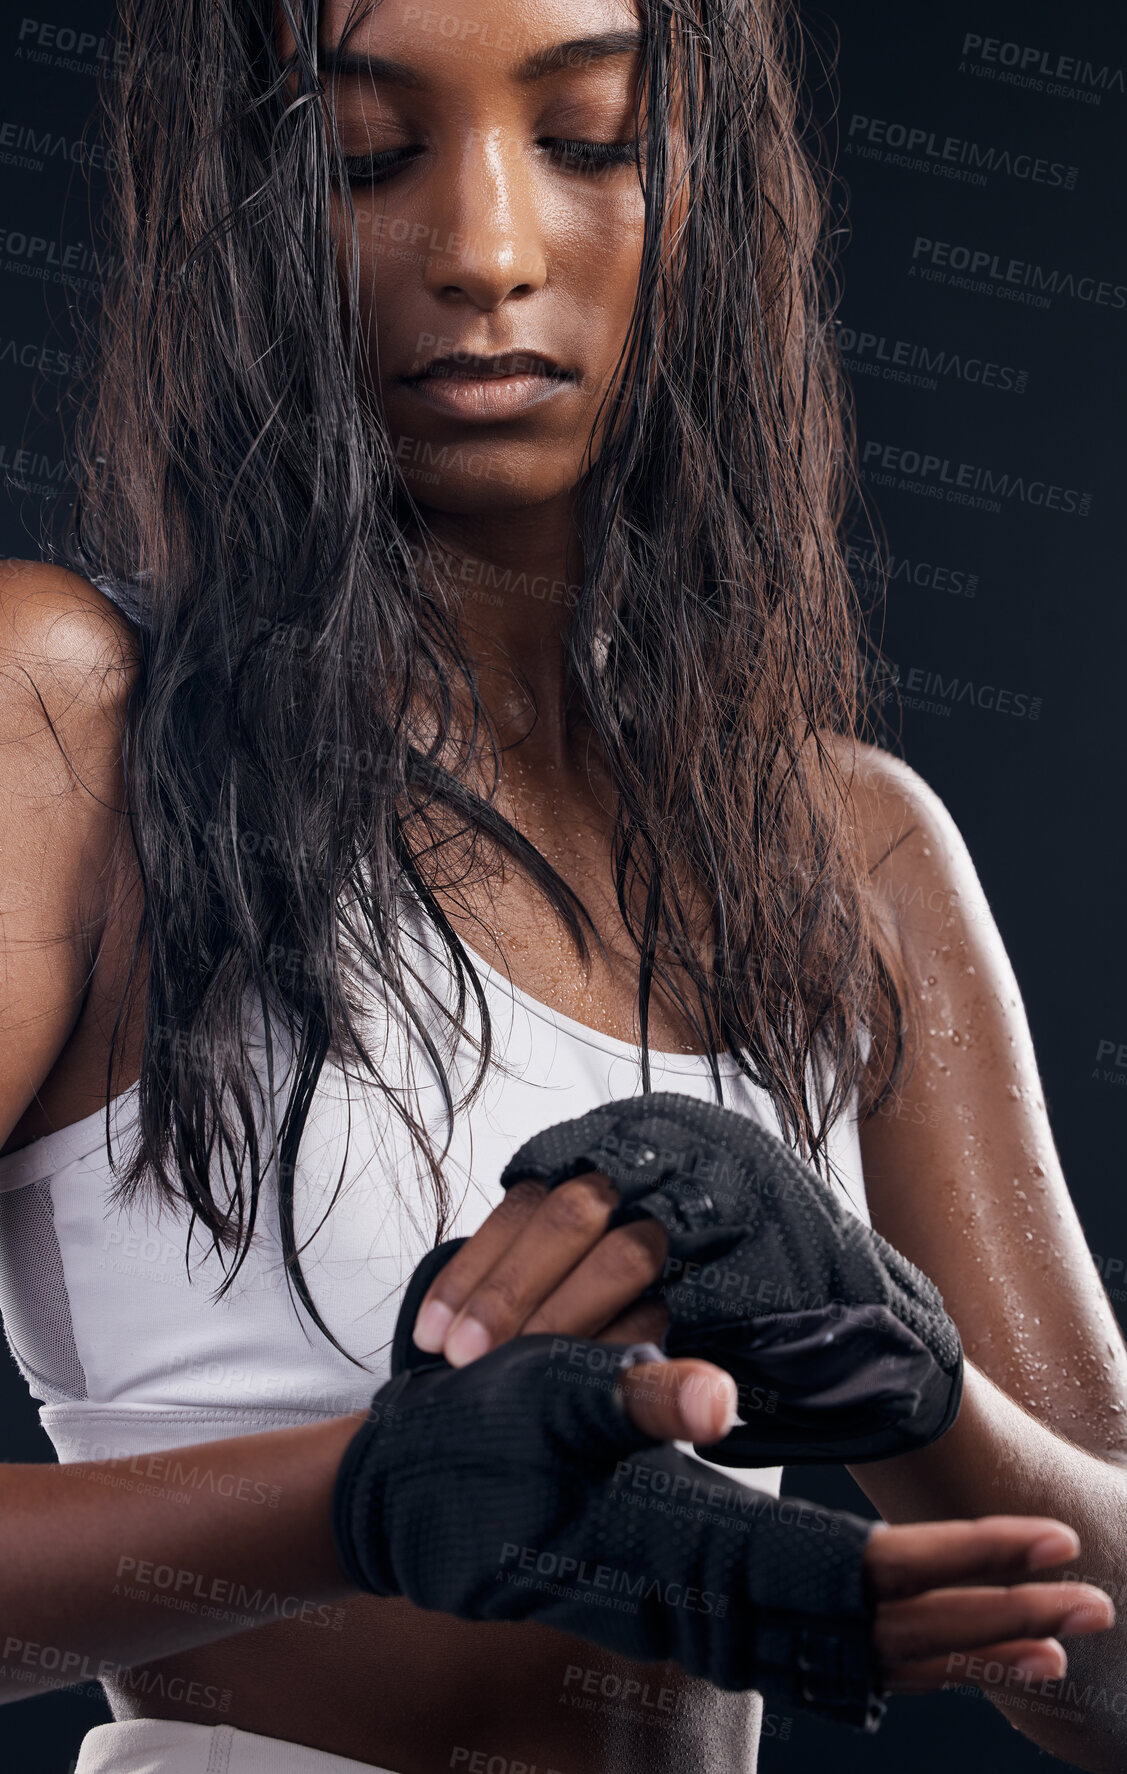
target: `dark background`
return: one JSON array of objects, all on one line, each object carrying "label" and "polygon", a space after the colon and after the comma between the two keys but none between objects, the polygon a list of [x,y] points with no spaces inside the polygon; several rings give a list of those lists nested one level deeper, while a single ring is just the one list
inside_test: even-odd
[{"label": "dark background", "polygon": [[[1123,339],[1127,330],[1127,261],[1121,228],[1127,39],[1119,0],[915,6],[889,0],[835,0],[802,8],[812,40],[810,83],[848,200],[841,321],[856,396],[867,493],[883,524],[892,576],[882,645],[903,706],[887,704],[908,759],[950,807],[974,858],[1025,996],[1057,1144],[1087,1236],[1118,1313],[1126,1300],[1127,1210],[1118,1170],[1127,1074],[1114,1060],[1127,1035],[1127,986],[1121,929],[1124,610],[1121,589]],[[65,403],[77,367],[69,303],[98,293],[90,210],[101,187],[84,140],[110,5],[43,0],[35,15],[8,8],[0,25],[0,556],[35,557],[52,497],[64,484]],[[1012,1729],[986,1700],[950,1694],[894,1700],[875,1739],[777,1712],[768,1718],[760,1761],[765,1774],[834,1770],[1018,1770],[1055,1762]],[[69,1774],[84,1730],[110,1716],[97,1688],[9,1704],[0,1711],[0,1766],[38,1774]],[[53,1460],[22,1379],[0,1351],[0,1458]],[[785,1489],[870,1516],[874,1511],[843,1470],[788,1470]],[[837,103],[818,70],[838,44]],[[961,464],[977,505],[947,498]],[[858,545],[858,581],[869,573]]]}]

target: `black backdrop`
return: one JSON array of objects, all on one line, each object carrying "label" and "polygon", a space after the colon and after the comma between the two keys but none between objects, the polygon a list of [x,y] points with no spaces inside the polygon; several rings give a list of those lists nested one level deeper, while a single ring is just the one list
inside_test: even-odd
[{"label": "black backdrop", "polygon": [[[1127,330],[1127,264],[1121,227],[1127,46],[1120,0],[914,6],[887,0],[821,0],[802,9],[815,46],[810,81],[849,201],[840,326],[856,395],[866,491],[882,522],[890,576],[882,680],[907,758],[946,801],[968,842],[1013,961],[1030,1017],[1055,1135],[1092,1251],[1118,1312],[1127,1300],[1127,1204],[1116,1174],[1127,1071],[1127,983],[1121,930],[1124,605],[1121,578],[1123,341]],[[53,497],[64,484],[65,399],[79,364],[68,304],[96,293],[100,271],[90,210],[98,202],[100,157],[88,132],[95,66],[107,55],[108,0],[24,0],[37,14],[7,8],[0,35],[0,555],[34,556]],[[981,1699],[952,1694],[894,1700],[881,1733],[872,1740],[798,1716],[768,1715],[760,1767],[803,1774],[831,1759],[837,1770],[1018,1770],[1053,1763]],[[109,1717],[100,1689],[79,1688],[0,1710],[0,1765],[33,1774],[70,1774],[84,1729]],[[0,1358],[0,1458],[53,1459],[23,1382],[5,1353]],[[844,1471],[788,1471],[785,1489],[871,1515],[872,1509]],[[839,44],[836,105],[816,65]],[[872,578],[871,552],[858,537],[852,556],[860,583]]]}]

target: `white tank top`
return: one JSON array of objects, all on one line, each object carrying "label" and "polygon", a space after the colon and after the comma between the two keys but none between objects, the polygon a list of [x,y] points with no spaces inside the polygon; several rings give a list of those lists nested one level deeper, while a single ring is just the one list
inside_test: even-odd
[{"label": "white tank top", "polygon": [[[378,1086],[325,1062],[299,1149],[294,1188],[296,1235],[306,1282],[325,1322],[363,1368],[346,1361],[291,1298],[283,1274],[273,1167],[265,1167],[254,1240],[233,1286],[221,1301],[211,1298],[233,1259],[219,1260],[198,1222],[188,1245],[189,1211],[156,1204],[145,1190],[128,1212],[113,1204],[103,1108],[0,1159],[0,1307],[7,1341],[61,1462],[120,1458],[301,1424],[364,1409],[390,1373],[390,1346],[401,1294],[418,1261],[433,1243],[434,1213],[428,1172]],[[473,1233],[502,1197],[499,1172],[521,1143],[540,1129],[641,1090],[641,1049],[562,1015],[520,990],[471,952],[491,1009],[496,1059],[475,1102],[455,1110],[453,1136],[444,1163],[453,1214],[447,1237]],[[439,1084],[416,1035],[374,1008],[365,1030],[375,1062],[398,1089],[409,1067],[416,1081],[416,1104],[442,1152],[447,1127]],[[842,1115],[829,1135],[830,1166],[852,1210],[869,1223],[855,1114]],[[706,1056],[651,1053],[651,1087],[716,1100]],[[779,1134],[782,1126],[770,1098],[743,1078],[730,1055],[718,1057],[725,1102]],[[438,1016],[426,1022],[448,1062],[456,1099],[472,1078],[477,1056],[465,1039],[456,1050]],[[411,939],[421,974],[446,1003],[454,1003],[447,968],[436,964],[437,940],[417,924]],[[123,1163],[136,1110],[136,1084],[110,1103],[115,1157]],[[782,1469],[732,1469],[731,1475],[777,1494]],[[465,1015],[474,1033],[479,1026],[472,994]],[[285,1100],[284,1077],[277,1082],[278,1117]],[[343,1166],[341,1193],[328,1211]],[[283,1072],[289,1050],[280,1032]]]}]

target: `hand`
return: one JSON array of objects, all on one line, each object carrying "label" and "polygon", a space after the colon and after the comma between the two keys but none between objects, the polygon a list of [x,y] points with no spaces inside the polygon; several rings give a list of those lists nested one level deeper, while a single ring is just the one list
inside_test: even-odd
[{"label": "hand", "polygon": [[[1090,1583],[1024,1581],[1031,1572],[1071,1562],[1081,1551],[1075,1530],[1050,1517],[1000,1516],[894,1526],[880,1523],[866,1546],[864,1564],[877,1604],[873,1637],[888,1692],[921,1693],[968,1681],[989,1692],[1031,1679],[1056,1681],[1067,1671],[1067,1655],[1056,1634],[1078,1636],[1108,1629],[1115,1621],[1115,1607],[1105,1592]],[[726,1374],[706,1363],[684,1360],[664,1365],[640,1364],[621,1379],[632,1418],[650,1433],[682,1439],[686,1397],[714,1401],[717,1411]]]},{"label": "hand", "polygon": [[[1107,1629],[1115,1622],[1115,1607],[1105,1592],[1090,1583],[1024,1581],[1031,1572],[1071,1562],[1081,1551],[1076,1531],[1053,1518],[996,1515],[975,1519],[890,1526],[881,1522],[866,1545],[864,1565],[878,1603],[873,1638],[889,1692],[924,1693],[967,1680],[988,1691],[1029,1678],[1056,1680],[1067,1670],[1067,1655],[1055,1634],[1077,1636]],[[620,1381],[633,1419],[650,1434],[683,1440],[687,1406],[720,1414],[724,1382],[731,1377],[708,1363],[688,1359],[634,1367]],[[990,1665],[1002,1666],[1001,1681],[985,1679]]]},{"label": "hand", "polygon": [[423,1351],[443,1354],[453,1367],[461,1367],[515,1335],[545,1332],[617,1341],[660,1341],[668,1324],[668,1310],[661,1300],[638,1301],[638,1295],[663,1273],[668,1241],[664,1228],[655,1219],[641,1219],[605,1233],[619,1196],[607,1177],[590,1171],[552,1189],[530,1179],[513,1185],[479,1229],[441,1270],[425,1297],[415,1323],[414,1340]]},{"label": "hand", "polygon": [[[677,1434],[679,1394],[700,1369],[689,1357],[681,1368],[628,1345],[550,1334],[518,1336],[458,1370],[442,1360],[412,1358],[409,1333],[431,1273],[429,1264],[405,1295],[393,1345],[392,1374],[344,1453],[332,1494],[332,1528],[341,1568],[355,1587],[381,1596],[404,1595],[417,1606],[479,1621],[538,1621],[639,1662],[669,1662],[725,1690],[757,1689],[770,1702],[873,1731],[882,1713],[873,1636],[875,1607],[862,1566],[872,1524],[850,1513],[794,1503],[708,1474],[707,1493],[697,1497],[704,1468],[658,1436]],[[589,1605],[599,1590],[631,1596],[626,1607]],[[810,1532],[811,1509],[822,1531]]]},{"label": "hand", "polygon": [[667,1356],[700,1358],[725,1369],[736,1380],[743,1418],[769,1394],[770,1410],[695,1450],[707,1460],[748,1467],[872,1461],[927,1446],[948,1432],[960,1411],[964,1363],[959,1333],[932,1281],[844,1204],[785,1143],[744,1113],[672,1092],[611,1101],[534,1134],[500,1172],[506,1199],[472,1240],[451,1241],[419,1281],[415,1344],[461,1367],[521,1334],[571,1335],[591,1339],[659,1341]]},{"label": "hand", "polygon": [[889,1691],[924,1693],[967,1680],[989,1692],[1031,1678],[1056,1680],[1066,1672],[1068,1656],[1055,1634],[1080,1635],[1108,1629],[1116,1620],[1111,1598],[1093,1584],[1065,1581],[1025,1582],[1027,1573],[1072,1561],[1081,1549],[1075,1530],[1051,1518],[998,1515],[969,1520],[877,1527],[865,1548],[865,1568],[878,1601],[874,1637]]}]

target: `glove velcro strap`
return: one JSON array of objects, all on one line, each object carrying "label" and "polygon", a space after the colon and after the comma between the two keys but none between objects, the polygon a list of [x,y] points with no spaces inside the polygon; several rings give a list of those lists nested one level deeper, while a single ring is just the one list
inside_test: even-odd
[{"label": "glove velcro strap", "polygon": [[359,1540],[355,1527],[378,1517],[380,1500],[373,1496],[375,1466],[366,1458],[372,1438],[393,1422],[402,1407],[402,1396],[412,1374],[407,1369],[374,1396],[367,1416],[348,1445],[337,1472],[331,1500],[331,1527],[334,1546],[341,1566],[352,1583],[359,1589],[386,1597],[401,1594],[390,1566],[380,1555],[384,1543],[379,1536],[367,1535]]},{"label": "glove velcro strap", "polygon": [[870,1624],[851,1617],[830,1618],[812,1625],[808,1618],[766,1611],[757,1618],[754,1634],[754,1655],[764,1689],[770,1689],[772,1700],[869,1732],[876,1732],[887,1709],[881,1694],[879,1668],[873,1653]]},{"label": "glove velcro strap", "polygon": [[754,1673],[755,1684],[771,1702],[812,1712],[829,1720],[875,1732],[886,1709],[881,1697],[880,1666],[872,1637],[876,1606],[865,1575],[863,1557],[875,1523],[847,1511],[831,1511],[789,1495],[768,1501],[750,1565],[749,1600],[752,1606],[750,1643],[739,1654]]},{"label": "glove velcro strap", "polygon": [[[500,1183],[506,1190],[523,1177],[541,1181],[551,1188],[587,1171],[598,1170],[614,1183],[623,1206],[661,1186],[676,1182],[687,1184],[686,1201],[693,1195],[700,1199],[700,1225],[720,1225],[726,1217],[712,1197],[730,1201],[746,1180],[748,1161],[769,1156],[768,1136],[749,1119],[730,1110],[676,1093],[661,1092],[604,1104],[582,1116],[537,1133],[520,1148],[501,1173]],[[741,1136],[738,1148],[732,1144],[734,1132]]]}]

